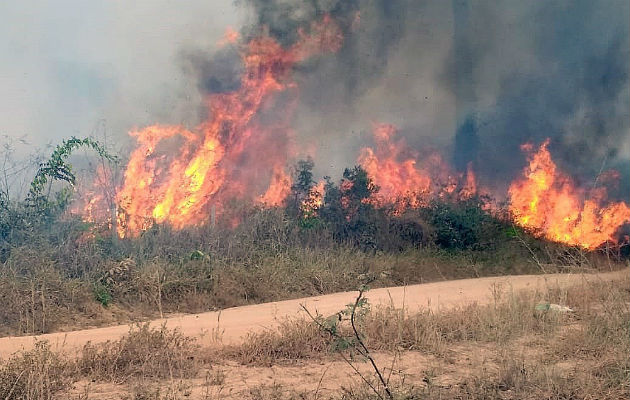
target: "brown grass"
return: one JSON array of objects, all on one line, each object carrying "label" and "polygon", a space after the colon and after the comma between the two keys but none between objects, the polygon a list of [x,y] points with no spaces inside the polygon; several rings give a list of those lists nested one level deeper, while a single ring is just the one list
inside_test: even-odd
[{"label": "brown grass", "polygon": [[[630,311],[629,280],[608,283],[587,283],[566,289],[550,288],[544,292],[496,293],[495,303],[488,306],[474,305],[442,313],[422,312],[413,314],[389,307],[373,309],[359,322],[369,348],[375,351],[397,352],[416,351],[433,354],[446,365],[452,363],[454,347],[473,349],[479,345],[493,348],[494,355],[469,373],[459,377],[456,385],[434,386],[420,382],[403,384],[396,387],[398,399],[485,399],[490,398],[513,399],[559,399],[626,398],[630,389]],[[241,363],[265,364],[314,359],[333,355],[330,338],[324,335],[309,320],[286,320],[277,331],[253,335],[234,353]],[[377,398],[366,385],[358,383],[353,387],[344,389],[339,397],[345,399],[362,399]],[[539,312],[534,307],[541,301],[566,304],[575,309],[576,313]],[[344,334],[349,334],[346,326]]]},{"label": "brown grass", "polygon": [[183,378],[195,376],[198,364],[196,358],[198,347],[192,338],[184,336],[176,330],[168,330],[163,325],[160,329],[150,328],[148,324],[143,324],[131,329],[127,335],[117,341],[95,345],[89,344],[84,347],[76,363],[77,369],[80,374],[96,380],[105,380],[120,383],[125,382],[132,378]]},{"label": "brown grass", "polygon": [[0,369],[0,398],[7,400],[48,400],[53,399],[55,394],[68,386],[71,382],[71,378],[68,374],[68,363],[58,354],[52,351],[47,342],[37,342],[34,349],[14,355],[5,362]]},{"label": "brown grass", "polygon": [[[420,351],[438,354],[445,354],[451,344],[466,342],[490,342],[501,344],[526,334],[547,336],[556,331],[559,326],[570,323],[574,318],[571,314],[565,314],[534,311],[537,303],[546,299],[552,300],[553,295],[533,292],[513,293],[508,295],[496,292],[494,304],[485,306],[475,304],[439,312],[426,310],[410,314],[407,310],[390,307],[375,307],[359,319],[359,326],[368,347],[376,351]],[[253,334],[234,352],[242,363],[257,363],[268,364],[277,361],[292,361],[317,357],[330,350],[333,341],[310,320],[301,318],[284,319],[276,330]],[[345,316],[339,327],[344,337],[352,336]]]},{"label": "brown grass", "polygon": [[[487,306],[473,305],[438,313],[426,311],[415,313],[389,307],[374,308],[361,317],[359,325],[368,346],[378,356],[396,399],[616,399],[627,398],[630,379],[630,295],[628,279],[607,283],[586,283],[566,289],[551,287],[544,291],[513,293],[497,290],[494,302]],[[68,359],[52,351],[46,343],[40,342],[34,350],[17,354],[0,366],[0,398],[38,400],[68,397],[69,384],[78,380],[107,383],[123,384],[121,398],[166,400],[185,399],[218,399],[230,394],[222,390],[229,381],[232,386],[239,369],[274,366],[274,374],[281,374],[286,363],[328,363],[337,358],[332,339],[309,320],[302,319],[284,320],[277,330],[250,335],[244,345],[219,351],[201,351],[192,339],[162,327],[157,329],[144,325],[135,327],[119,341],[86,346],[76,359]],[[357,377],[354,384],[339,386],[335,392],[319,393],[316,389],[306,390],[277,382],[273,384],[260,383],[233,394],[231,398],[260,399],[368,399],[377,398]],[[395,364],[396,359],[419,351],[426,362],[422,374],[410,378]],[[576,312],[567,314],[536,311],[535,307],[541,300],[571,306]],[[90,399],[89,388],[71,398]],[[343,335],[350,334],[343,321],[340,326]]]}]

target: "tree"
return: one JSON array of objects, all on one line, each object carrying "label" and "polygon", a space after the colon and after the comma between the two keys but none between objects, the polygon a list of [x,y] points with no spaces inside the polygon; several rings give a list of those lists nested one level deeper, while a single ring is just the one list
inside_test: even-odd
[{"label": "tree", "polygon": [[349,239],[362,246],[370,248],[374,248],[373,232],[375,228],[374,224],[376,220],[375,210],[369,199],[380,189],[373,182],[364,169],[358,165],[350,169],[346,168],[343,173],[343,177],[337,187],[328,177],[325,187],[326,191],[321,215],[338,240],[345,240]]},{"label": "tree", "polygon": [[309,197],[314,186],[313,173],[314,163],[310,157],[305,160],[299,160],[294,167],[293,178],[293,182],[290,195],[288,196],[286,208],[289,215],[294,218],[299,219],[303,217],[301,207],[305,199]]}]

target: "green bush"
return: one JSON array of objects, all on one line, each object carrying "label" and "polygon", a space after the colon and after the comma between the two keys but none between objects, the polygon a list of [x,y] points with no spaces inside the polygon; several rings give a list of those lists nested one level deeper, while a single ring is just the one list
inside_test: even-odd
[{"label": "green bush", "polygon": [[109,288],[105,285],[99,282],[96,282],[93,289],[95,299],[102,305],[106,307],[110,305],[112,301],[112,295]]},{"label": "green bush", "polygon": [[506,224],[482,209],[482,202],[474,198],[469,200],[455,202],[435,201],[423,210],[426,219],[433,229],[434,235],[434,243],[443,249],[459,249],[488,250],[493,248],[499,243],[511,240],[506,233]]}]

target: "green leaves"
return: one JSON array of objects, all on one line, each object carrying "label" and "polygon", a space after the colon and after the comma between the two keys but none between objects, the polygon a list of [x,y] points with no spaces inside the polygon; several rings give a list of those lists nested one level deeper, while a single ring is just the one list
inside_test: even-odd
[{"label": "green leaves", "polygon": [[100,282],[94,283],[93,291],[95,299],[105,307],[109,306],[113,299],[110,288],[107,285]]},{"label": "green leaves", "polygon": [[38,171],[31,183],[27,199],[27,203],[39,213],[49,214],[52,209],[63,209],[68,203],[71,193],[67,187],[56,193],[55,201],[50,201],[49,197],[49,193],[45,193],[46,189],[50,190],[50,186],[53,181],[62,181],[74,186],[76,179],[72,169],[72,165],[66,162],[67,158],[78,148],[85,147],[93,149],[101,158],[114,163],[118,163],[118,158],[108,153],[106,149],[98,142],[90,138],[86,138],[80,139],[75,137],[71,137],[57,146],[47,161],[40,164]]}]

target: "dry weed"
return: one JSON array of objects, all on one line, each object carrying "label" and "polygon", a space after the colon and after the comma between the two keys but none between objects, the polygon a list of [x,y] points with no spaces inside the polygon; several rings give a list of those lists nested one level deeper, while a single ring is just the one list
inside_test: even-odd
[{"label": "dry weed", "polygon": [[83,374],[98,380],[108,380],[120,383],[124,382],[131,378],[184,378],[194,376],[197,371],[198,362],[196,356],[198,347],[192,338],[187,337],[175,330],[169,330],[164,326],[158,329],[151,328],[147,323],[130,329],[129,333],[117,341],[95,345],[89,344],[84,347],[77,363],[78,370]]}]

